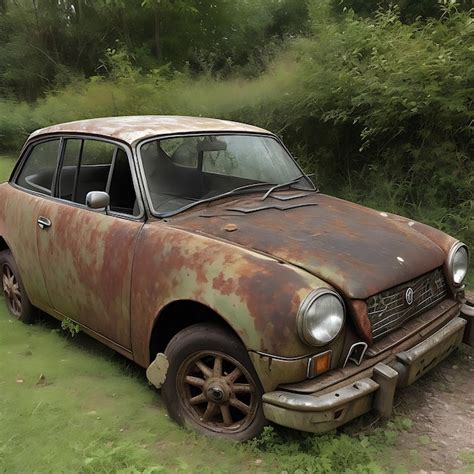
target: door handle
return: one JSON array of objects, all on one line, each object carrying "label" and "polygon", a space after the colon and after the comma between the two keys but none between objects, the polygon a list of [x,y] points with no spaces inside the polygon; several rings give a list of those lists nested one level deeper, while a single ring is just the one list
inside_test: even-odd
[{"label": "door handle", "polygon": [[51,227],[52,224],[50,220],[44,217],[40,216],[37,221],[38,226],[43,230],[47,228]]}]

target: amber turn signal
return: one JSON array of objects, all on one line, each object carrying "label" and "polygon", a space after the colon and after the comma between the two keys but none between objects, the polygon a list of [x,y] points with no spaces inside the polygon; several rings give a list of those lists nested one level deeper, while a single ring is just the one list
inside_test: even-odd
[{"label": "amber turn signal", "polygon": [[316,356],[311,357],[308,363],[307,376],[308,378],[312,378],[325,372],[329,370],[331,361],[331,352],[330,350],[323,353],[315,355]]}]

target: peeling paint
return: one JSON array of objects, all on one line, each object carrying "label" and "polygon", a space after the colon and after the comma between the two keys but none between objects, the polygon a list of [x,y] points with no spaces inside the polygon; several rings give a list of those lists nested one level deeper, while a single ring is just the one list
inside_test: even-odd
[{"label": "peeling paint", "polygon": [[158,389],[162,386],[166,379],[167,372],[169,367],[169,362],[165,354],[161,353],[158,353],[155,359],[149,366],[146,371],[146,375],[149,382]]}]

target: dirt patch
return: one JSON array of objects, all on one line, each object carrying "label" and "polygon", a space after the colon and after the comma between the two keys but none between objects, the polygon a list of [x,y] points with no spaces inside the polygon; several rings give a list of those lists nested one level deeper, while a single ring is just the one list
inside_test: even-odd
[{"label": "dirt patch", "polygon": [[[464,344],[460,349],[441,364],[413,385],[400,392],[396,399],[396,413],[410,418],[414,423],[413,428],[399,437],[398,447],[402,450],[411,452],[415,467],[421,470],[432,471],[450,471],[464,467],[463,454],[467,452],[474,453],[474,350]],[[474,293],[470,292],[468,297],[474,301]]]}]

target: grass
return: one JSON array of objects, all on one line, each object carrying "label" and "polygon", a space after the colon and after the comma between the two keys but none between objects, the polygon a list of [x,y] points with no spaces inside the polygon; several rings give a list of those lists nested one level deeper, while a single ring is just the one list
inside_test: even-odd
[{"label": "grass", "polygon": [[1,155],[0,156],[0,182],[2,182],[8,180],[11,172],[16,160],[17,159],[11,156]]},{"label": "grass", "polygon": [[296,472],[342,472],[349,469],[353,472],[383,472],[383,467],[375,459],[385,459],[387,443],[392,444],[397,435],[397,426],[373,430],[367,435],[337,435],[315,436],[269,429],[257,440],[240,446],[225,441],[197,436],[178,427],[168,419],[158,392],[149,387],[141,369],[83,334],[72,338],[62,331],[58,322],[46,317],[34,326],[26,326],[11,318],[0,298],[0,472],[120,472],[127,473],[148,472]]}]

